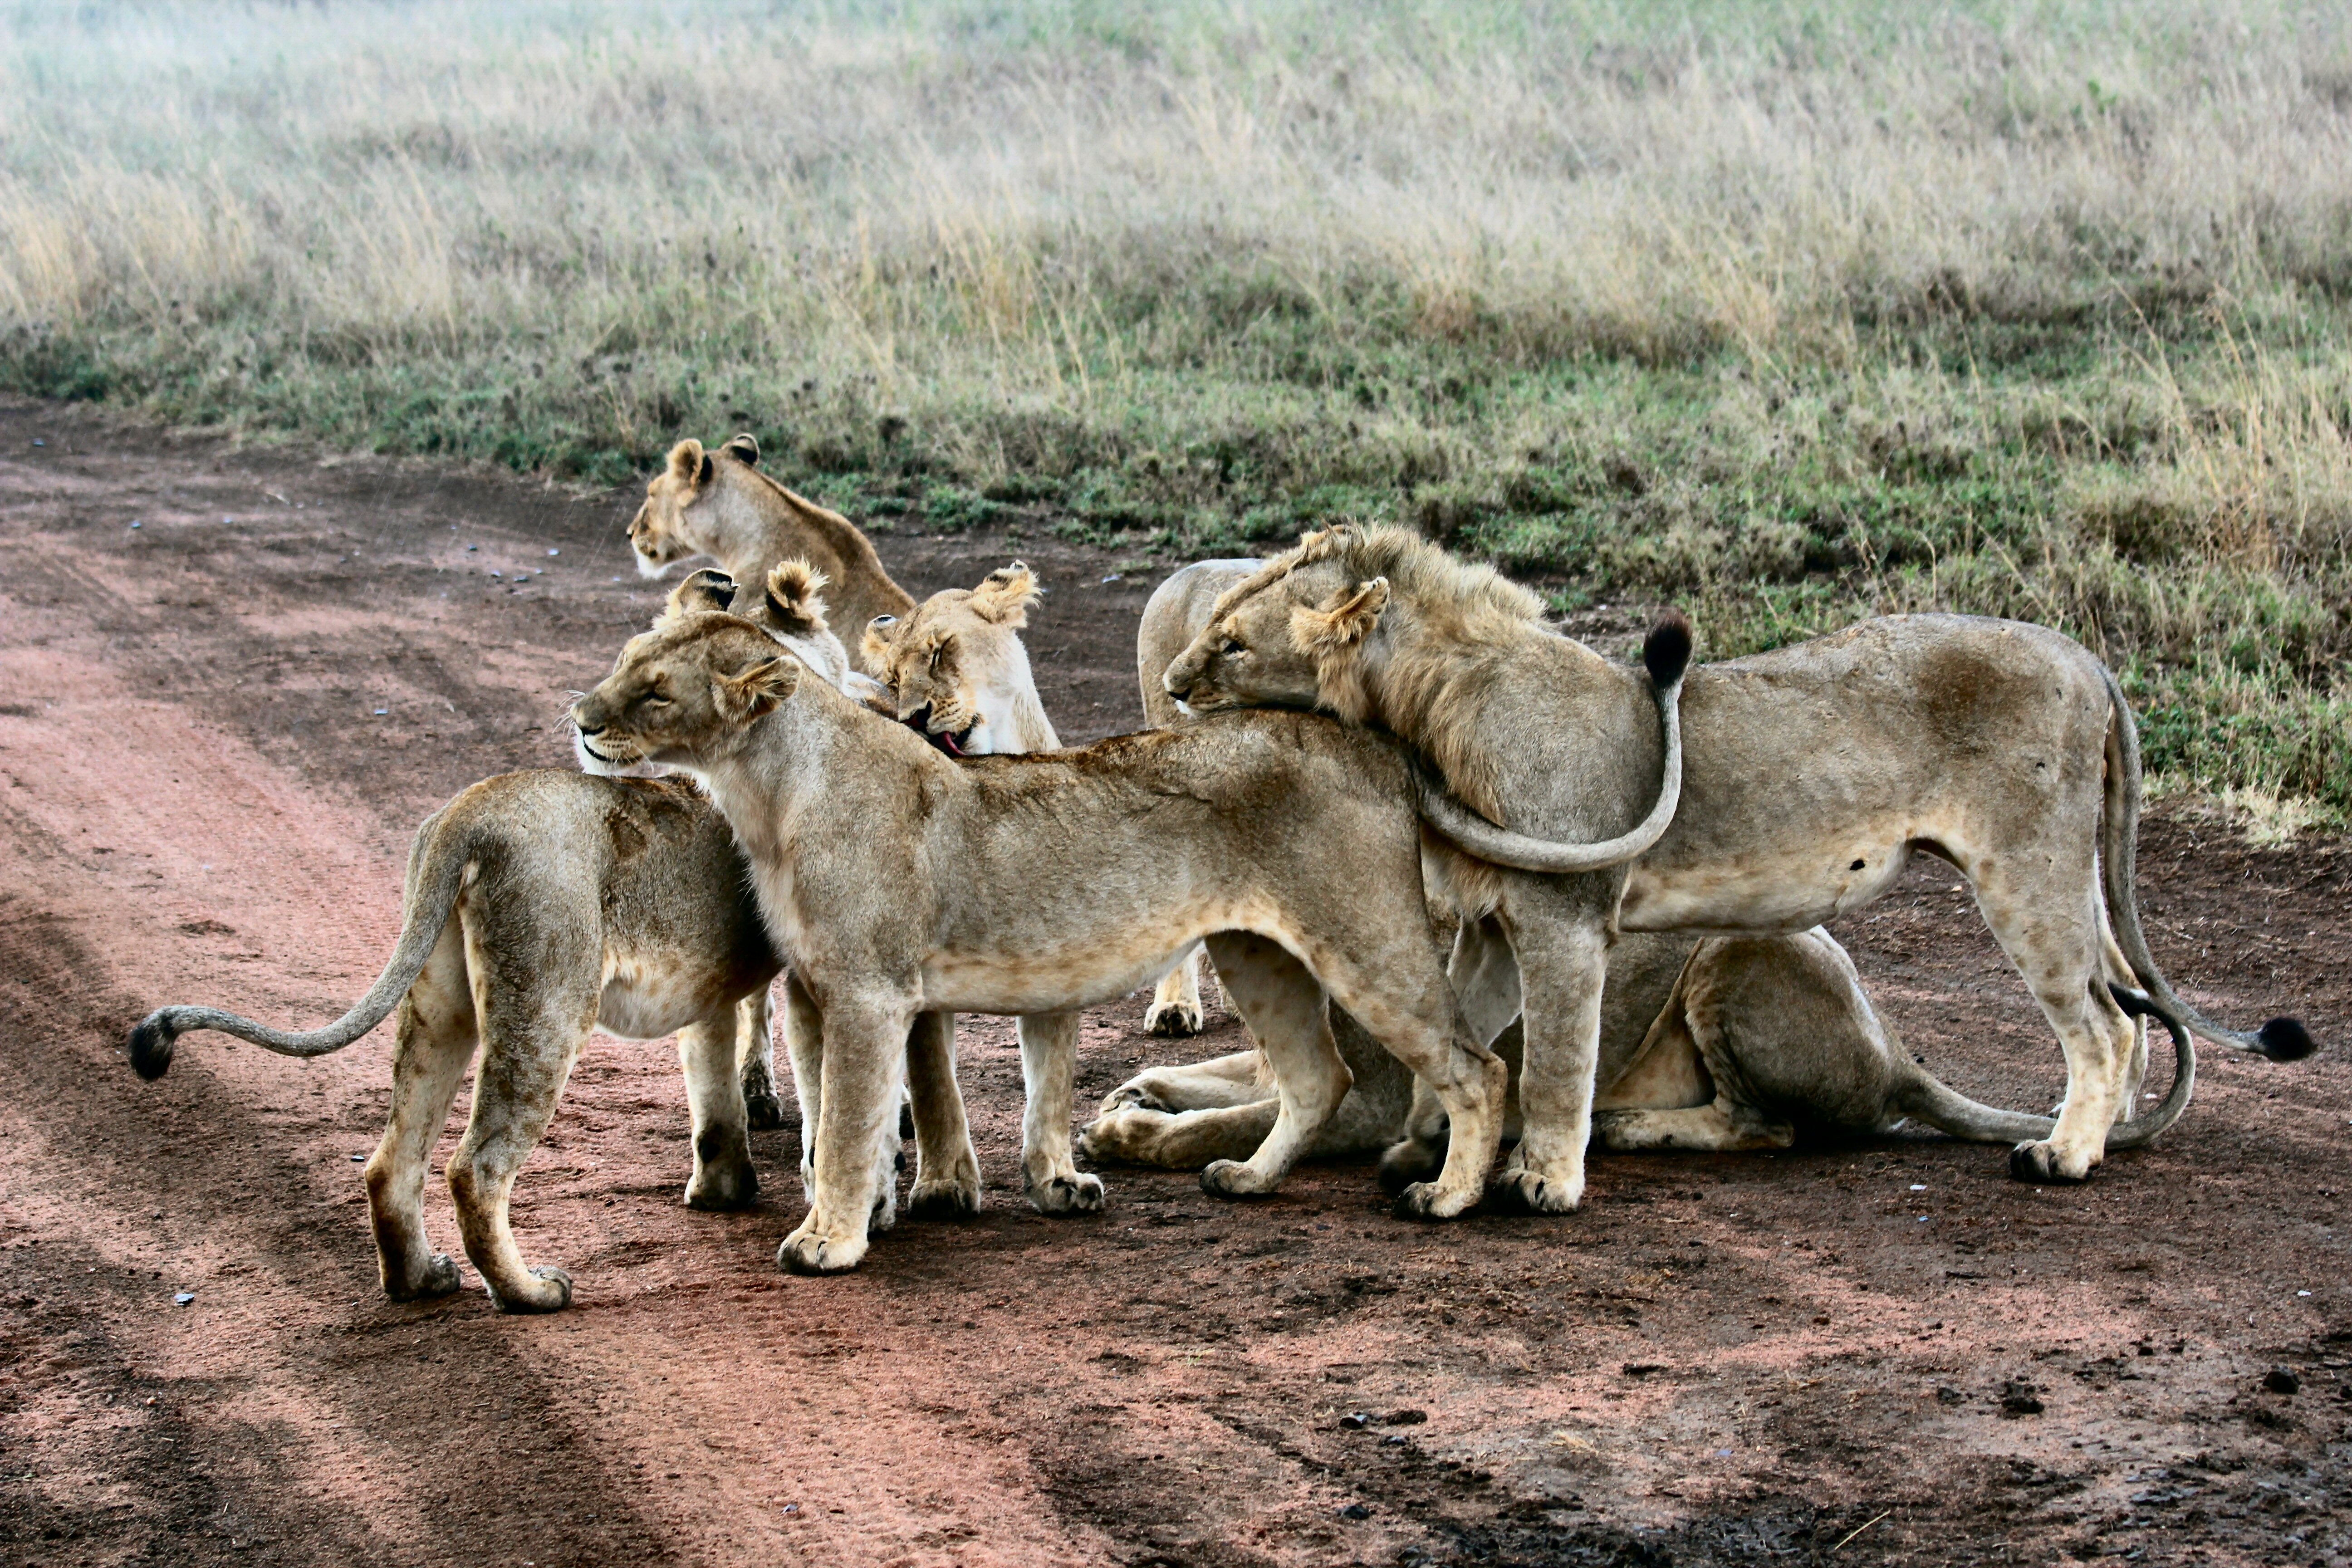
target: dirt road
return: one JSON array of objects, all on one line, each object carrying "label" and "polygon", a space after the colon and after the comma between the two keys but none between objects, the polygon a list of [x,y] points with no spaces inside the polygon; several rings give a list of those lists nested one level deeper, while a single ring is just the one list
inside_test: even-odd
[{"label": "dirt road", "polygon": [[[1112,1170],[1107,1215],[1048,1222],[1018,1198],[1019,1063],[1003,1025],[968,1024],[966,1088],[991,1185],[987,1215],[966,1226],[902,1222],[851,1278],[785,1279],[772,1253],[798,1214],[795,1133],[756,1134],[764,1201],[740,1215],[688,1212],[684,1095],[668,1048],[597,1041],[517,1194],[525,1253],[573,1273],[577,1305],[555,1318],[501,1319],[478,1292],[403,1307],[378,1295],[357,1164],[382,1127],[390,1030],[309,1065],[193,1036],[163,1083],[137,1082],[119,1049],[127,1024],[163,1001],[211,1001],[308,1027],[363,990],[391,947],[408,832],[455,789],[494,771],[566,763],[557,715],[655,607],[619,531],[633,502],[398,464],[166,437],[67,408],[0,405],[0,1563],[1142,1564],[2025,1562],[2116,1552],[2134,1561],[2341,1563],[2352,1550],[2352,1249],[2342,1231],[2352,1079],[2340,1049],[2290,1068],[2210,1051],[2189,1116],[2157,1149],[2116,1156],[2087,1188],[2037,1190],[2008,1180],[2002,1151],[1905,1138],[1770,1156],[1601,1159],[1582,1214],[1418,1227],[1390,1218],[1367,1168],[1308,1168],[1278,1200],[1235,1207],[1179,1175]],[[2155,945],[2180,989],[2224,1017],[2298,1011],[2327,1046],[2352,1040],[2342,847],[2252,854],[2209,821],[2160,814],[2143,836],[2143,893]],[[2062,1078],[2056,1047],[1946,870],[1931,865],[1840,932],[1910,1046],[1969,1093],[2046,1107]],[[1151,578],[1031,524],[1026,537],[877,538],[886,563],[919,594],[1025,554],[1053,590],[1029,634],[1048,710],[1073,742],[1133,726],[1132,626]],[[1139,1036],[1140,998],[1091,1017],[1082,1068],[1085,1104],[1140,1064],[1233,1049],[1234,1030],[1172,1046]],[[432,1192],[427,1220],[453,1246],[446,1194]]]}]

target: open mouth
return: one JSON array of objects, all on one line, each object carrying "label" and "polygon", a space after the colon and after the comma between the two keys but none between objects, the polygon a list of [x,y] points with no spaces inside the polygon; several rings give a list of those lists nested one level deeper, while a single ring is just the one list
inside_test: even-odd
[{"label": "open mouth", "polygon": [[918,723],[908,725],[943,753],[952,758],[961,758],[969,755],[968,745],[971,731],[975,725],[968,725],[959,731],[931,731]]},{"label": "open mouth", "polygon": [[581,750],[597,761],[611,765],[618,765],[618,760],[598,751],[583,737],[579,742]]}]

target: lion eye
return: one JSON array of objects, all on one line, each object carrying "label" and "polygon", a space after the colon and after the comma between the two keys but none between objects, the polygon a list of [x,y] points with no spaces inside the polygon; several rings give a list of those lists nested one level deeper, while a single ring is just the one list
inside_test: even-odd
[{"label": "lion eye", "polygon": [[1220,652],[1226,656],[1237,656],[1246,651],[1245,646],[1241,640],[1234,638],[1226,638],[1223,644]]},{"label": "lion eye", "polygon": [[656,692],[648,692],[643,700],[647,706],[672,706],[672,699]]}]

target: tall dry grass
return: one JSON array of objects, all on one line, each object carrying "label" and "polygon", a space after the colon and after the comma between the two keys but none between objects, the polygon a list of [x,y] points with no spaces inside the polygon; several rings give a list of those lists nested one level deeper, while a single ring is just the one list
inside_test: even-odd
[{"label": "tall dry grass", "polygon": [[2256,0],[1545,5],[972,2],[930,5],[21,5],[0,16],[0,375],[25,388],[139,401],[169,416],[619,479],[676,436],[751,425],[813,483],[871,508],[953,521],[1009,500],[1189,545],[1273,535],[1333,510],[1395,512],[1561,584],[1564,599],[1672,592],[1701,606],[1718,648],[1757,646],[1872,607],[1930,605],[2034,615],[2084,636],[2139,681],[2158,762],[2197,779],[2352,805],[2340,606],[2352,586],[2346,300],[2352,295],[2352,12]]}]

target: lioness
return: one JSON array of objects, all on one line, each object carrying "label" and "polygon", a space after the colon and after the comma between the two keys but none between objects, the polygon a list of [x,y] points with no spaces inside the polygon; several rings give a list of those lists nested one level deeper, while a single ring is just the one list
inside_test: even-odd
[{"label": "lioness", "polygon": [[[1965,1140],[2008,1142],[2048,1136],[2052,1119],[1998,1110],[1959,1095],[1916,1063],[1873,1007],[1844,950],[1825,930],[1788,936],[1702,939],[1684,934],[1627,933],[1612,951],[1604,994],[1593,1139],[1603,1149],[1725,1152],[1790,1147],[1800,1127],[1887,1132],[1909,1119]],[[1088,1156],[1183,1170],[1255,1146],[1273,1120],[1272,1090],[1254,1049],[1188,1067],[1150,1069],[1113,1089],[1080,1138]],[[1340,1016],[1333,1017],[1332,1035],[1353,1079],[1349,1095],[1307,1152],[1322,1158],[1381,1153],[1383,1181],[1395,1184],[1432,1168],[1443,1152],[1442,1126],[1412,1118],[1412,1079]],[[2129,1136],[2144,1142],[2186,1107],[2193,1074],[2193,1051],[2179,1034],[2179,1068],[2165,1104]],[[1517,1077],[1522,1056],[1521,1025],[1514,1022],[1495,1044],[1514,1076],[1503,1137],[1517,1136]]]},{"label": "lioness", "polygon": [[915,602],[889,575],[865,534],[842,516],[801,497],[759,469],[760,450],[754,437],[739,433],[712,453],[693,438],[679,441],[646,488],[646,498],[627,531],[642,574],[652,579],[685,559],[706,554],[738,583],[762,583],[774,564],[790,559],[806,560],[828,580],[834,623],[849,629],[851,641],[877,616],[904,616]]},{"label": "lioness", "polygon": [[[2083,1180],[2101,1158],[2143,1043],[2118,990],[2139,987],[2156,1016],[2283,1059],[2311,1048],[2299,1024],[2276,1018],[2253,1036],[2221,1029],[2178,1001],[2147,951],[2131,878],[2140,785],[2136,729],[2110,674],[2073,641],[2040,626],[1944,615],[1879,619],[1793,648],[1703,668],[1691,674],[1686,791],[1673,826],[1632,868],[1614,917],[1623,930],[1799,931],[1859,906],[1889,887],[1920,847],[1951,862],[1969,878],[1994,936],[2022,973],[2066,1053],[2069,1089],[2052,1134],[2017,1146],[2012,1173],[2032,1180]],[[1220,596],[1209,625],[1166,672],[1167,689],[1198,710],[1252,705],[1317,707],[1394,731],[1437,767],[1454,794],[1490,818],[1572,840],[1595,826],[1581,764],[1597,737],[1584,650],[1540,626],[1536,597],[1399,529],[1318,531]],[[1565,1211],[1580,1200],[1597,1059],[1598,1008],[1612,911],[1559,886],[1543,857],[1502,856],[1491,870],[1449,857],[1446,869],[1466,912],[1452,970],[1478,1037],[1490,1041],[1527,1001],[1526,1132],[1505,1174],[1506,1191],[1534,1210]],[[1601,736],[1623,730],[1612,700]]]},{"label": "lioness", "polygon": [[[563,1269],[526,1266],[508,1224],[508,1201],[516,1174],[548,1124],[573,1062],[593,1027],[636,1040],[677,1034],[693,1127],[694,1170],[684,1200],[698,1209],[740,1206],[757,1194],[735,1055],[736,1005],[763,996],[778,969],[730,832],[719,812],[688,783],[530,770],[473,784],[422,825],[412,846],[400,942],[375,986],[340,1020],[315,1031],[287,1033],[215,1008],[171,1006],[152,1013],[131,1031],[129,1057],[142,1078],[161,1078],[183,1032],[215,1028],[281,1054],[310,1058],[343,1048],[399,1006],[391,1119],[364,1172],[383,1289],[395,1300],[450,1292],[461,1282],[456,1263],[428,1247],[421,1199],[430,1155],[478,1037],[484,1053],[467,1131],[446,1168],[466,1251],[501,1311],[548,1311],[570,1303],[572,1280]],[[970,1209],[979,1203],[979,1169],[952,1078],[939,1078],[942,1051],[910,1051],[919,1159],[915,1206]],[[822,668],[844,668],[846,658],[824,626],[816,575],[793,564],[772,573],[762,602],[742,595],[752,634],[777,649],[776,629]],[[878,1225],[890,1223],[895,1124],[876,1131],[874,1204]],[[674,589],[666,615],[739,595],[700,574]]]},{"label": "lioness", "polygon": [[1324,987],[1433,1088],[1448,1117],[1452,1141],[1441,1175],[1400,1195],[1405,1212],[1452,1216],[1476,1203],[1496,1147],[1504,1066],[1465,1037],[1423,907],[1412,782],[1392,744],[1306,715],[1240,715],[1176,731],[1116,738],[1074,752],[951,761],[907,728],[883,720],[812,679],[753,626],[726,614],[687,615],[630,642],[611,676],[574,706],[572,719],[592,758],[616,768],[647,759],[701,778],[746,849],[768,930],[822,1014],[825,1073],[813,1211],[780,1247],[779,1264],[799,1272],[853,1268],[865,1254],[876,1129],[887,1116],[908,1021],[928,1009],[1033,1015],[1084,1006],[1123,994],[1198,939],[1210,937],[1235,1005],[1266,1050],[1282,1098],[1273,1133],[1249,1162],[1210,1165],[1202,1185],[1229,1194],[1271,1190],[1346,1091],[1323,1022]]}]

